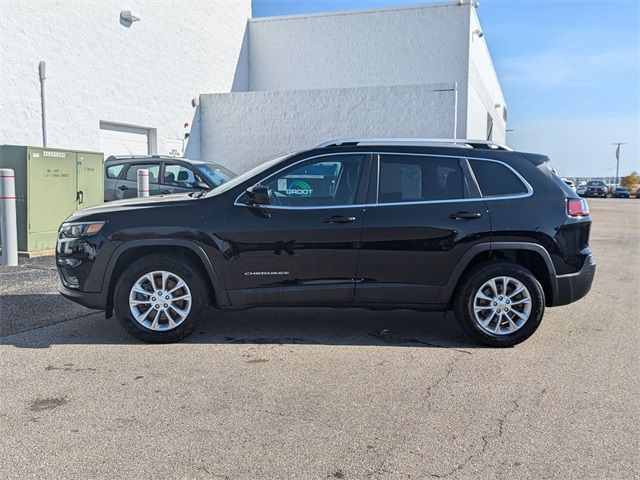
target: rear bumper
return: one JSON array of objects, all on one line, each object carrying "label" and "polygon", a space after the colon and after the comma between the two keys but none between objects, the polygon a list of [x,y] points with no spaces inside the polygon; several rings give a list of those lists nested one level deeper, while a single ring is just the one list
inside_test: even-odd
[{"label": "rear bumper", "polygon": [[101,292],[95,293],[83,292],[66,288],[61,282],[58,289],[61,295],[72,301],[88,308],[98,310],[106,310],[106,296]]},{"label": "rear bumper", "polygon": [[570,274],[556,276],[557,291],[553,303],[549,306],[557,306],[566,305],[576,301],[587,295],[591,288],[595,274],[596,264],[592,255],[589,255],[585,260],[582,268],[578,272]]}]

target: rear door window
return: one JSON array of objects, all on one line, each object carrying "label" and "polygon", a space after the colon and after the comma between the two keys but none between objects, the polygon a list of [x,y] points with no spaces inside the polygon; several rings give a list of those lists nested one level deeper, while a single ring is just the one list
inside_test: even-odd
[{"label": "rear door window", "polygon": [[465,181],[459,159],[442,157],[410,155],[388,155],[382,154],[380,158],[380,170],[378,182],[378,203],[389,203],[449,200],[465,198]]},{"label": "rear door window", "polygon": [[505,165],[499,162],[484,160],[476,160],[468,159],[483,197],[499,196],[504,196],[524,194],[528,192],[526,185],[518,178],[516,174]]},{"label": "rear door window", "polygon": [[137,174],[138,170],[145,169],[149,170],[149,182],[158,184],[159,170],[159,163],[151,163],[149,164],[133,164],[129,166],[126,176],[126,180],[130,181],[137,182]]}]

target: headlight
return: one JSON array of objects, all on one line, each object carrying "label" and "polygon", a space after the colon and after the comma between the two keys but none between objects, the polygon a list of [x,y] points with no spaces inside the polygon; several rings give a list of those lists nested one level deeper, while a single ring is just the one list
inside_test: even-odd
[{"label": "headlight", "polygon": [[60,228],[60,236],[67,238],[75,238],[91,236],[97,234],[104,226],[105,222],[81,222],[77,223],[63,223]]}]

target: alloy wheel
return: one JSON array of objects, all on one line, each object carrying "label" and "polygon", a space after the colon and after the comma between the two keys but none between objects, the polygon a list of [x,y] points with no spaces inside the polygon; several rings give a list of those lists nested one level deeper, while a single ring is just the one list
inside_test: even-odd
[{"label": "alloy wheel", "polygon": [[487,332],[494,335],[508,335],[520,329],[526,322],[531,314],[532,304],[530,292],[522,282],[510,276],[499,276],[486,281],[476,292],[473,302],[473,311],[475,320],[480,327]]},{"label": "alloy wheel", "polygon": [[129,300],[130,311],[136,321],[146,328],[155,331],[166,331],[174,329],[188,317],[192,304],[192,295],[186,282],[176,274],[166,271],[153,271],[142,276],[135,282],[130,291]]}]

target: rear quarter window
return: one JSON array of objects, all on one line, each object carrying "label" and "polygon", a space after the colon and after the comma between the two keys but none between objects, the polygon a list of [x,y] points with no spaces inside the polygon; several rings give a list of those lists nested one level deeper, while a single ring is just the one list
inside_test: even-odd
[{"label": "rear quarter window", "polygon": [[498,162],[482,160],[469,160],[473,172],[481,192],[483,196],[502,196],[524,194],[528,191],[524,183],[506,166]]}]

